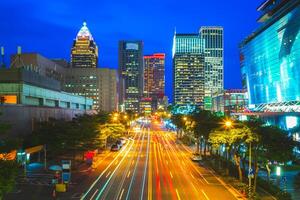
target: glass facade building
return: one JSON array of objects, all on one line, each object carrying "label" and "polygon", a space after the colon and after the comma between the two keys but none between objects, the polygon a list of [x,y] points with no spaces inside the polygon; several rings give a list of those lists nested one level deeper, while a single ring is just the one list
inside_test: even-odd
[{"label": "glass facade building", "polygon": [[223,27],[213,26],[204,26],[200,28],[200,34],[201,38],[205,41],[205,98],[204,109],[211,110],[212,99],[212,95],[217,92],[221,92],[224,88],[223,79],[223,49],[224,51],[223,44]]},{"label": "glass facade building", "polygon": [[[300,0],[267,0],[257,9],[263,13],[258,20],[261,24],[259,28],[241,43],[240,50],[240,57],[243,87],[247,88],[249,99],[249,108],[254,114],[256,113],[268,124],[276,125],[286,130],[293,136],[295,140],[300,141],[300,119],[299,115],[300,111]],[[299,149],[294,150],[300,153]]]},{"label": "glass facade building", "polygon": [[270,6],[265,5],[266,7],[263,11],[267,12],[276,8],[277,12],[272,16],[265,17],[266,13],[259,20],[264,23],[259,29],[241,44],[241,53],[240,57],[243,83],[244,87],[248,89],[250,104],[265,104],[279,102],[300,101],[300,17],[300,10],[299,1],[287,1],[287,3],[281,4],[270,4]]},{"label": "glass facade building", "polygon": [[204,94],[204,43],[203,39],[201,39],[199,34],[174,34],[173,47],[173,96],[175,105],[182,105],[182,106],[190,104],[190,105],[203,106]]},{"label": "glass facade building", "polygon": [[144,69],[143,60],[143,41],[120,41],[119,44],[119,98],[119,102],[122,108],[121,111],[124,107],[125,112],[130,110],[134,112],[139,112],[139,105],[140,107],[139,101],[143,94]]}]

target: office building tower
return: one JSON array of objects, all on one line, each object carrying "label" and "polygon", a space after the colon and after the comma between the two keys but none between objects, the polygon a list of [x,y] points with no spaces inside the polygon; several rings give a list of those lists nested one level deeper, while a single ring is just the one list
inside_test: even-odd
[{"label": "office building tower", "polygon": [[65,66],[66,70],[66,75],[64,89],[69,92],[73,94],[79,95],[93,99],[93,109],[99,111],[105,111],[109,112],[117,110],[117,96],[117,84],[118,80],[117,71],[113,69],[105,68],[97,68],[98,50],[95,41],[92,36],[85,23],[78,33],[72,49],[71,62],[71,68],[67,64],[60,60],[53,61]]},{"label": "office building tower", "polygon": [[119,41],[119,79],[120,83],[119,88],[119,102],[122,110],[128,111],[139,112],[139,101],[143,94],[143,80],[144,76],[143,61],[143,41]]},{"label": "office building tower", "polygon": [[84,22],[82,27],[78,33],[75,40],[74,41],[71,51],[71,66],[74,68],[96,68],[98,63],[98,48],[87,26],[86,27],[86,22]]},{"label": "office building tower", "polygon": [[[262,24],[259,28],[242,42],[240,46],[240,58],[243,86],[247,89],[249,97],[249,108],[253,114],[257,115],[270,124],[277,125],[289,131],[299,127],[300,121],[300,117],[294,114],[300,112],[300,0],[267,0],[262,3],[258,9],[262,14],[257,21]],[[300,133],[297,130],[293,135],[299,140]]]},{"label": "office building tower", "polygon": [[156,110],[159,104],[162,104],[165,88],[165,54],[163,53],[156,53],[152,55],[148,55],[144,56],[144,96],[152,98],[153,102],[153,109]]},{"label": "office building tower", "polygon": [[73,94],[82,96],[87,97],[93,99],[93,109],[99,111],[105,111],[109,112],[118,110],[117,109],[117,71],[113,69],[105,68],[68,68],[66,75],[65,90]]},{"label": "office building tower", "polygon": [[200,28],[200,37],[204,40],[205,44],[205,90],[204,109],[211,110],[212,96],[214,93],[222,91],[224,87],[223,80],[224,79],[223,70],[223,27],[211,26],[205,26]]},{"label": "office building tower", "polygon": [[199,107],[203,107],[204,93],[204,80],[205,82],[204,73],[204,42],[201,38],[199,34],[176,34],[175,32],[173,43],[173,92],[174,104],[181,106],[190,105],[195,105]]}]

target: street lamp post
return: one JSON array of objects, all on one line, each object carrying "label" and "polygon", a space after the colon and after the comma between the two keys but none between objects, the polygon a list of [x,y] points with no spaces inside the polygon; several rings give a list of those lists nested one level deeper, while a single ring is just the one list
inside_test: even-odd
[{"label": "street lamp post", "polygon": [[249,199],[253,198],[252,197],[252,191],[251,186],[252,182],[251,184],[252,175],[253,171],[252,173],[252,146],[250,141],[249,146],[249,164],[248,168],[249,168],[248,178],[249,184],[248,182],[249,186]]}]

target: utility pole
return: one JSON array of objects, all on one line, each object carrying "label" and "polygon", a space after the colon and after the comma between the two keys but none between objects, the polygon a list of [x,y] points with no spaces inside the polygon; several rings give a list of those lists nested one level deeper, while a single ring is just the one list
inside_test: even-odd
[{"label": "utility pole", "polygon": [[252,174],[251,176],[252,170],[252,162],[251,164],[252,156],[252,152],[251,141],[249,144],[249,167],[248,165],[249,171],[248,177],[249,183],[249,199],[251,200],[252,198],[252,193],[251,182]]},{"label": "utility pole", "polygon": [[46,144],[44,144],[44,168],[46,171],[47,167],[47,162],[46,155],[47,157],[46,148]]}]

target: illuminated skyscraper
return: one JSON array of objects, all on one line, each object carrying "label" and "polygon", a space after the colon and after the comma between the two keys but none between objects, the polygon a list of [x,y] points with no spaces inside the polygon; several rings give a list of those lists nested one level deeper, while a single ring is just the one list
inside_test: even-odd
[{"label": "illuminated skyscraper", "polygon": [[206,27],[200,27],[200,34],[201,38],[205,41],[205,92],[204,109],[211,110],[212,96],[216,93],[223,91],[224,86],[223,81],[223,27],[210,26]]},{"label": "illuminated skyscraper", "polygon": [[65,90],[71,93],[93,99],[93,109],[98,110],[105,111],[109,112],[117,110],[117,88],[118,78],[116,69],[102,68],[97,68],[98,52],[97,46],[92,36],[85,23],[84,22],[82,27],[78,33],[76,39],[72,48],[71,62],[71,68],[66,68],[65,85]]},{"label": "illuminated skyscraper", "polygon": [[74,41],[73,46],[71,52],[71,67],[76,68],[95,68],[97,67],[98,59],[98,48],[87,26],[86,27],[86,22],[84,22],[82,27],[78,33],[75,40]]},{"label": "illuminated skyscraper", "polygon": [[163,53],[156,53],[152,55],[148,55],[144,56],[144,95],[147,97],[151,97],[156,106],[160,101],[162,101],[163,100],[165,87],[165,54]]},{"label": "illuminated skyscraper", "polygon": [[174,80],[173,91],[174,105],[194,105],[202,107],[203,106],[204,94],[204,42],[201,38],[199,34],[176,34],[175,32],[173,43],[173,72]]},{"label": "illuminated skyscraper", "polygon": [[139,112],[139,101],[143,94],[143,80],[144,76],[143,61],[143,41],[119,41],[119,77],[120,75],[119,82],[120,80],[119,89],[119,95],[120,99],[119,100],[121,107],[125,109],[126,111],[130,110],[135,112]]},{"label": "illuminated skyscraper", "polygon": [[280,126],[282,128],[294,133],[294,139],[300,141],[300,133],[298,128],[300,123],[300,119],[299,115],[300,109],[300,0],[266,0],[260,5],[258,9],[262,14],[258,19],[261,24],[259,28],[243,41],[240,46],[240,57],[243,86],[247,88],[249,99],[249,110],[263,118],[267,123]]}]

